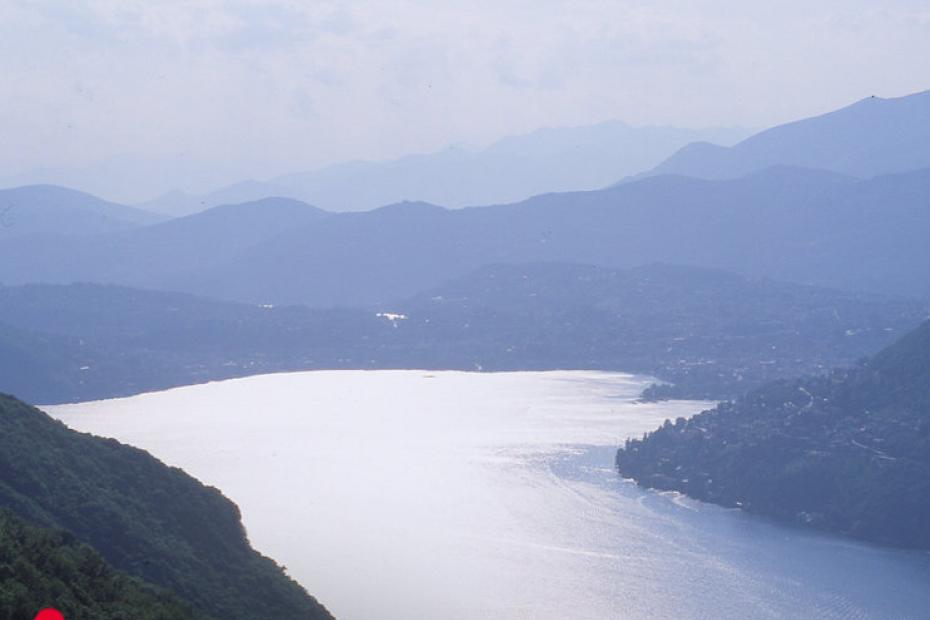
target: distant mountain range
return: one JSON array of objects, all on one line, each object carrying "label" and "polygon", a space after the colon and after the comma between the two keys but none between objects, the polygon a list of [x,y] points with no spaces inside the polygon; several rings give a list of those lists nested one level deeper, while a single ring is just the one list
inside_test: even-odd
[{"label": "distant mountain range", "polygon": [[714,271],[657,264],[624,272],[580,264],[492,265],[404,301],[371,308],[322,310],[303,307],[263,307],[213,301],[187,295],[89,284],[0,287],[0,389],[43,403],[105,398],[206,381],[268,372],[331,368],[437,368],[475,370],[590,368],[649,373],[676,384],[650,390],[651,396],[733,397],[768,380],[843,365],[876,351],[929,315],[926,303],[747,278]]},{"label": "distant mountain range", "polygon": [[616,457],[620,471],[645,486],[683,492],[692,497],[878,543],[930,550],[930,347],[930,322],[925,323],[896,343],[857,366],[831,374],[769,384],[732,403],[725,404],[687,420],[670,421],[642,440],[629,441]]},{"label": "distant mountain range", "polygon": [[[420,202],[405,202],[362,213],[330,213],[288,198],[265,198],[236,206],[223,206],[165,222],[152,222],[157,216],[59,188],[33,187],[7,191],[0,249],[0,282],[100,282],[187,292],[248,303],[307,304],[318,307],[365,306],[406,298],[491,263],[572,262],[622,269],[655,262],[693,265],[822,286],[930,298],[930,254],[925,250],[930,226],[930,167],[861,180],[845,174],[908,169],[928,163],[922,157],[930,148],[897,149],[904,139],[920,145],[927,135],[930,93],[889,100],[870,99],[827,115],[773,128],[732,147],[732,160],[746,166],[731,179],[700,179],[663,173],[595,191],[544,194],[513,204],[450,210]],[[543,134],[497,145],[485,153],[558,153],[571,139]],[[886,163],[869,170],[836,162],[866,161]],[[675,156],[656,171],[678,170]],[[590,130],[590,144],[609,129]],[[683,166],[681,173],[703,174]],[[881,157],[889,148],[897,158]],[[699,157],[710,165],[715,156]]]},{"label": "distant mountain range", "polygon": [[863,179],[930,168],[930,91],[889,99],[870,97],[834,112],[773,127],[748,137],[746,130],[729,128],[696,130],[665,127],[633,127],[617,121],[572,128],[546,128],[524,135],[507,137],[481,150],[455,146],[434,153],[411,155],[387,162],[351,162],[332,165],[318,170],[281,175],[267,180],[243,180],[200,195],[173,190],[147,202],[125,198],[141,188],[152,188],[156,178],[197,177],[190,162],[172,160],[112,162],[78,171],[53,170],[5,178],[4,185],[22,185],[53,182],[82,188],[103,195],[117,195],[146,211],[174,217],[188,215],[221,205],[251,202],[271,197],[288,197],[334,212],[368,210],[398,202],[426,202],[450,208],[516,202],[535,195],[597,189],[640,177],[672,174],[707,179],[732,179],[780,165],[825,170]]},{"label": "distant mountain range", "polygon": [[408,156],[388,162],[355,162],[333,165],[319,170],[285,175],[265,181],[243,181],[203,195],[192,195],[175,191],[138,205],[143,209],[174,216],[186,215],[220,205],[251,201],[271,196],[291,197],[333,212],[368,210],[401,201],[424,201],[454,208],[475,205],[511,202],[544,193],[601,188],[619,179],[651,168],[685,145],[700,139],[729,145],[749,134],[743,129],[712,129],[698,130],[663,127],[633,127],[616,120],[592,126],[542,129],[526,135],[507,137],[484,149],[450,148],[433,153]]},{"label": "distant mountain range", "polygon": [[39,185],[0,190],[0,242],[11,238],[39,234],[90,234],[120,231],[165,220],[167,217],[138,209],[105,201],[91,195],[61,187]]},{"label": "distant mountain range", "polygon": [[205,269],[230,261],[257,244],[289,231],[306,227],[326,213],[291,199],[269,198],[250,203],[222,206],[184,218],[168,219],[149,226],[125,226],[110,234],[86,235],[64,235],[55,228],[44,234],[22,235],[0,245],[0,255],[19,256],[0,278],[7,281],[61,281],[64,274],[66,280],[108,282],[112,281],[155,282],[166,274]]},{"label": "distant mountain range", "polygon": [[0,281],[7,284],[97,282],[180,291],[249,303],[304,304],[320,307],[374,305],[408,297],[492,263],[567,262],[622,268],[658,262],[717,268],[754,276],[847,289],[930,299],[930,256],[926,241],[930,236],[930,169],[860,181],[829,172],[776,167],[735,180],[713,181],[671,176],[652,177],[604,190],[539,196],[517,204],[453,210],[417,203],[403,203],[364,213],[328,214],[292,200],[272,199],[231,207],[224,207],[158,224],[91,236],[32,235],[9,239],[0,245]]},{"label": "distant mountain range", "polygon": [[[76,432],[38,410],[8,396],[0,395],[0,505],[33,525],[69,531],[70,538],[91,546],[111,567],[173,593],[198,613],[152,618],[197,617],[228,618],[234,620],[264,620],[270,618],[330,619],[330,615],[274,562],[251,549],[236,506],[215,489],[205,486],[178,469],[166,466],[147,453],[114,441]],[[99,579],[109,573],[111,586],[122,583],[94,554],[83,554],[90,563],[75,566],[65,585],[57,584],[55,600],[68,601],[62,594],[81,580],[101,586]],[[0,546],[0,555],[8,554],[0,590],[29,557],[27,549]],[[97,590],[79,592],[78,603],[99,608],[108,594]],[[55,568],[46,564],[27,581],[33,596]],[[100,618],[146,618],[125,608],[110,609],[113,615],[73,616]],[[123,584],[124,594],[143,595],[146,590],[140,583]],[[166,614],[178,610],[173,597],[164,597]],[[157,599],[149,590],[147,613],[151,612]],[[21,531],[40,541],[42,533],[26,528]],[[59,555],[69,552],[55,543]]]},{"label": "distant mountain range", "polygon": [[615,121],[581,128],[543,129],[527,135],[506,138],[480,151],[457,148],[380,163],[358,162],[335,165],[316,171],[286,175],[266,181],[243,181],[200,196],[173,192],[138,206],[171,216],[184,215],[223,204],[251,201],[270,196],[292,197],[334,212],[366,210],[397,202],[427,202],[452,208],[513,202],[544,193],[599,189],[625,179],[668,174],[707,179],[734,179],[778,165],[825,170],[863,179],[930,168],[930,91],[889,99],[870,97],[834,112],[773,127],[748,137],[739,129],[686,130],[671,128],[634,128]]},{"label": "distant mountain range", "polygon": [[674,174],[709,179],[732,179],[778,165],[821,169],[862,178],[905,172],[930,167],[930,90],[916,94],[890,99],[871,97],[831,113],[778,126],[759,133],[731,147],[699,142],[689,145],[652,170],[651,174]]}]

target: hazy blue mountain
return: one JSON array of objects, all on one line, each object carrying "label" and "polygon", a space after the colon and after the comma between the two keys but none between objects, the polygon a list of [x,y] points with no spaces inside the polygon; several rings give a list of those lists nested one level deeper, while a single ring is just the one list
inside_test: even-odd
[{"label": "hazy blue mountain", "polygon": [[[753,279],[715,271],[658,265],[624,271],[589,266],[548,264],[490,266],[417,296],[375,308],[322,310],[297,306],[271,308],[216,301],[180,294],[91,284],[0,287],[0,363],[0,388],[44,403],[112,397],[179,385],[266,372],[328,368],[434,368],[491,370],[593,368],[650,373],[677,385],[651,391],[650,395],[733,396],[773,378],[794,376],[799,370],[815,372],[871,354],[928,316],[926,303]],[[406,318],[387,319],[383,314],[403,314]]]},{"label": "hazy blue mountain", "polygon": [[930,167],[930,91],[888,99],[871,97],[831,113],[778,126],[754,135],[731,147],[715,145],[709,142],[697,142],[687,146],[654,169],[650,174],[677,174],[710,179],[734,178],[777,165],[784,165],[822,169],[863,178],[910,171]]},{"label": "hazy blue mountain", "polygon": [[[158,225],[134,231],[124,236],[131,244],[138,245],[154,244],[161,245],[169,244],[171,253],[195,251],[198,244],[209,244],[216,253],[231,253],[295,228],[301,228],[327,215],[324,211],[295,200],[286,198],[270,197],[251,202],[219,206],[187,217],[173,219]],[[146,255],[157,255],[158,249],[145,247]]]},{"label": "hazy blue mountain", "polygon": [[90,234],[125,230],[165,220],[165,216],[105,201],[89,194],[51,185],[33,185],[0,190],[0,240],[36,234]]},{"label": "hazy blue mountain", "polygon": [[56,282],[84,281],[129,282],[144,286],[153,286],[168,275],[206,268],[230,259],[252,246],[289,230],[302,228],[318,219],[326,217],[325,212],[300,202],[283,198],[268,198],[255,202],[217,207],[191,216],[173,219],[153,225],[115,233],[78,239],[49,236],[14,239],[0,247],[0,253],[10,261],[5,267],[0,267],[0,281],[8,283],[35,281]]},{"label": "hazy blue mountain", "polygon": [[[15,171],[0,171],[0,186],[11,187],[27,185],[50,184],[72,188],[122,204],[131,204],[146,208],[136,203],[148,200],[176,187],[196,188],[198,192],[224,186],[248,174],[248,168],[242,161],[205,161],[182,148],[173,152],[169,151],[159,155],[142,153],[111,155],[104,159],[91,162],[39,166]],[[266,197],[274,194],[265,194],[255,198]]]},{"label": "hazy blue mountain", "polygon": [[9,396],[0,394],[0,506],[41,527],[63,529],[93,548],[114,568],[171,591],[198,610],[218,619],[263,620],[270,618],[330,619],[331,615],[271,560],[251,548],[236,505],[214,488],[208,487],[176,468],[166,466],[146,452],[111,440],[76,432],[38,410]]},{"label": "hazy blue mountain", "polygon": [[740,129],[717,129],[697,130],[660,127],[634,127],[613,121],[585,127],[541,129],[529,134],[505,138],[484,149],[451,148],[428,154],[412,155],[388,162],[352,162],[334,165],[319,170],[285,175],[265,181],[247,181],[226,187],[206,195],[190,195],[176,191],[139,206],[172,215],[183,215],[216,205],[253,200],[266,196],[290,196],[335,212],[367,210],[400,201],[425,201],[455,208],[472,205],[512,202],[543,193],[601,188],[622,177],[650,169],[683,146],[696,140],[709,140],[730,145],[749,133]]},{"label": "hazy blue mountain", "polygon": [[296,199],[299,193],[286,186],[269,182],[250,180],[245,180],[221,188],[206,194],[192,194],[177,190],[170,191],[153,199],[139,203],[138,207],[176,217],[191,215],[222,205],[234,204],[257,201],[272,196]]},{"label": "hazy blue mountain", "polygon": [[630,441],[616,456],[620,472],[647,486],[681,491],[697,498],[875,542],[930,550],[930,327],[928,321],[896,343],[857,366],[822,376],[772,383],[740,399],[689,419],[670,422],[640,441]]},{"label": "hazy blue mountain", "polygon": [[830,172],[778,167],[733,180],[713,181],[674,176],[652,177],[600,191],[544,195],[511,205],[449,210],[423,203],[402,203],[363,213],[325,214],[299,203],[278,201],[280,212],[259,203],[219,210],[122,233],[87,238],[10,240],[0,246],[0,283],[92,281],[168,289],[251,303],[367,306],[404,298],[492,263],[569,262],[621,268],[660,262],[716,268],[755,276],[839,288],[930,298],[930,256],[926,241],[930,236],[930,170],[860,181]]},{"label": "hazy blue mountain", "polygon": [[400,204],[368,213],[333,216],[250,248],[227,263],[164,284],[192,292],[258,303],[304,303],[321,306],[371,304],[408,296],[487,264],[548,261],[581,263],[623,268],[654,262],[696,265],[795,282],[930,298],[930,255],[925,248],[930,229],[930,213],[925,206],[930,195],[930,171],[860,182],[831,173],[794,169],[774,169],[732,181],[708,181],[679,177],[655,177],[602,191],[543,195],[518,204],[451,211],[423,204]]}]

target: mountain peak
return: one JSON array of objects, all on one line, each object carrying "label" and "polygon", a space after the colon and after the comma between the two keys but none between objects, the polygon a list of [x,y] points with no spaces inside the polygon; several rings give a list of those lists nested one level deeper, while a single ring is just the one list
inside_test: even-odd
[{"label": "mountain peak", "polygon": [[913,170],[930,166],[930,90],[893,98],[868,97],[834,111],[770,128],[754,135],[732,147],[721,147],[700,143],[688,145],[651,171],[652,175],[672,173],[711,179],[735,178],[777,165],[784,165],[827,170],[850,176],[864,178]]},{"label": "mountain peak", "polygon": [[93,234],[119,231],[162,221],[165,217],[132,207],[110,202],[84,192],[61,186],[48,184],[22,186],[0,190],[0,238],[40,234]]}]

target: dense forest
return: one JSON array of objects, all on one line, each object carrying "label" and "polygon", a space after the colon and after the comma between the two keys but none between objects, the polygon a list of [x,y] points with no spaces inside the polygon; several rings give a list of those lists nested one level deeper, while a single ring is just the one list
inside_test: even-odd
[{"label": "dense forest", "polygon": [[169,592],[154,587],[114,569],[89,546],[79,543],[72,534],[63,531],[31,526],[8,511],[0,510],[0,620],[32,620],[38,610],[48,607],[58,608],[68,620],[208,620],[208,616],[185,605]]},{"label": "dense forest", "polygon": [[144,451],[109,440],[78,433],[12,397],[0,396],[0,505],[37,526],[63,529],[96,551],[116,569],[170,591],[198,611],[219,618],[254,620],[281,617],[329,619],[327,611],[273,562],[252,549],[240,520],[239,509],[216,489],[205,486],[178,469],[166,466]]},{"label": "dense forest", "polygon": [[618,471],[645,486],[683,492],[692,497],[878,543],[930,550],[930,322],[926,323],[891,346],[854,367],[811,378],[773,382],[732,403],[726,403],[687,420],[667,421],[663,427],[641,439],[629,441],[617,454]]}]

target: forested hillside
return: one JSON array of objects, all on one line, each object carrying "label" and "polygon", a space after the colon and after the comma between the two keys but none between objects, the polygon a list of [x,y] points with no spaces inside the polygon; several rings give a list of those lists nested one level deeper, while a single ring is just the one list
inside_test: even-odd
[{"label": "forested hillside", "polygon": [[692,418],[670,422],[641,440],[629,441],[616,457],[620,472],[645,486],[679,491],[696,498],[874,542],[930,550],[930,321],[905,337],[858,366],[824,376],[772,383],[733,403],[726,403]]},{"label": "forested hillside", "polygon": [[207,616],[182,603],[171,593],[151,586],[114,569],[90,547],[79,542],[68,532],[32,526],[7,511],[0,511],[0,616],[6,620],[31,620],[41,608],[54,607],[70,620],[208,620]]},{"label": "forested hillside", "polygon": [[9,396],[0,396],[0,506],[39,526],[64,529],[92,547],[114,568],[168,590],[196,609],[217,618],[252,620],[283,617],[322,619],[331,616],[274,562],[252,550],[240,520],[238,508],[216,489],[205,486],[178,469],[167,467],[144,451],[107,440],[75,432],[36,409]]}]

